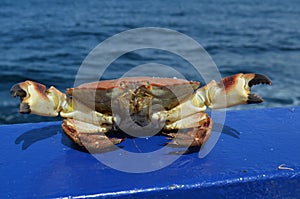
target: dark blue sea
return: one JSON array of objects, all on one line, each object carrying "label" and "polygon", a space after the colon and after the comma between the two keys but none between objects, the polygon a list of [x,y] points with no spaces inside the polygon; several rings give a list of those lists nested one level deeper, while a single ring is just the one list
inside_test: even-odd
[{"label": "dark blue sea", "polygon": [[[233,109],[263,108],[267,107],[300,106],[300,0],[264,0],[253,0],[203,1],[193,0],[189,1],[171,0],[163,1],[159,0],[145,1],[133,0],[129,1],[121,0],[107,0],[49,1],[29,0],[25,1],[17,0],[1,0],[0,6],[0,124],[59,120],[59,118],[45,118],[29,115],[22,115],[18,113],[19,100],[10,97],[9,92],[12,85],[28,79],[43,83],[48,86],[53,85],[62,90],[73,86],[78,69],[89,52],[104,40],[123,31],[143,27],[157,27],[175,30],[192,38],[203,46],[215,62],[222,76],[226,76],[241,72],[247,73],[253,72],[267,75],[273,82],[273,86],[256,86],[253,91],[264,98],[265,102],[259,105],[239,106]],[[136,66],[147,63],[157,63],[172,66],[180,71],[187,79],[196,80],[187,62],[174,54],[151,49],[133,51],[122,56],[112,64],[111,69],[105,75],[105,79],[117,78],[127,71]],[[189,48],[183,44],[178,43],[178,48]]]}]

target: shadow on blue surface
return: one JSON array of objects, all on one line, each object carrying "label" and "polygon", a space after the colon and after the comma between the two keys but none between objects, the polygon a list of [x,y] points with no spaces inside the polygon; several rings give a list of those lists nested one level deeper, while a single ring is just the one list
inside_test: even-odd
[{"label": "shadow on blue surface", "polygon": [[[50,125],[45,127],[33,129],[26,132],[19,136],[15,141],[16,144],[19,144],[23,142],[22,146],[22,150],[26,150],[29,147],[35,143],[45,139],[48,139],[56,135],[61,132],[62,132],[61,128],[61,125]],[[84,152],[88,152],[74,143],[63,133],[62,134],[62,136],[61,143],[68,147],[73,148],[71,149],[78,150]]]},{"label": "shadow on blue surface", "polygon": [[16,144],[21,144],[19,143],[23,142],[22,146],[22,150],[25,150],[33,144],[41,140],[47,139],[57,134],[59,130],[60,126],[61,125],[51,125],[44,127],[40,128],[36,128],[28,131],[20,135],[15,141]]},{"label": "shadow on blue surface", "polygon": [[221,133],[231,136],[231,137],[239,139],[240,137],[240,135],[241,133],[235,129],[227,125],[217,124],[219,123],[214,123],[214,128],[215,126],[217,130],[218,129],[221,128],[218,126],[222,126],[223,128]]},{"label": "shadow on blue surface", "polygon": [[[50,125],[45,127],[32,129],[28,131],[25,132],[18,137],[16,138],[15,143],[17,144],[21,144],[22,142],[22,150],[26,150],[29,147],[35,143],[45,139],[49,139],[51,137],[56,135],[61,132],[63,132],[61,128],[61,125],[57,124],[53,125]],[[64,133],[61,133],[62,135],[61,143],[66,146],[75,150],[81,151],[84,152],[89,152],[84,149],[71,141]],[[222,133],[223,133],[235,138],[239,138],[240,134],[237,130],[230,127],[230,126],[223,125],[221,126],[223,126]],[[175,154],[184,154],[195,153],[199,152],[199,147],[190,147],[187,152],[183,151],[183,152],[179,151],[174,153]],[[216,123],[215,122],[214,127],[220,126],[222,125],[221,124]],[[136,139],[132,137],[128,139]],[[118,146],[122,148],[124,147],[120,146]],[[163,136],[161,135],[156,135],[159,136]],[[104,151],[102,152],[106,152],[108,151]],[[164,143],[163,146],[165,145]]]}]

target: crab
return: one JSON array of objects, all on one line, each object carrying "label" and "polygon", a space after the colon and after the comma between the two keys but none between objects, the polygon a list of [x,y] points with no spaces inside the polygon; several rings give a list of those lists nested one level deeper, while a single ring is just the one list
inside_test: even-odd
[{"label": "crab", "polygon": [[219,109],[242,104],[260,103],[264,100],[256,94],[251,93],[251,86],[258,84],[272,84],[269,78],[260,74],[244,74],[240,73],[235,75],[223,78],[218,84],[215,80],[200,88],[200,82],[189,81],[181,79],[171,78],[137,77],[129,77],[111,80],[107,80],[83,84],[74,88],[68,88],[65,94],[52,86],[48,89],[43,85],[29,80],[15,85],[11,88],[10,92],[13,97],[20,97],[20,113],[30,113],[43,116],[59,116],[63,117],[62,128],[69,138],[80,146],[92,152],[102,151],[123,141],[125,136],[119,136],[123,133],[129,137],[145,136],[159,133],[166,136],[171,140],[169,144],[175,146],[200,147],[206,142],[211,134],[213,122],[208,113],[204,112],[207,108],[214,109]]}]

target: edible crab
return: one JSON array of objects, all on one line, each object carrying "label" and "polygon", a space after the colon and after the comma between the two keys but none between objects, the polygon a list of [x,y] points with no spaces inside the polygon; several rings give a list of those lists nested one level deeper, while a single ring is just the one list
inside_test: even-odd
[{"label": "edible crab", "polygon": [[[139,133],[146,135],[157,130],[171,139],[175,137],[169,144],[176,146],[182,146],[199,147],[206,142],[211,133],[213,121],[205,111],[207,108],[214,109],[224,108],[242,104],[260,103],[264,100],[255,94],[251,94],[251,86],[258,84],[271,84],[271,82],[266,76],[258,74],[238,74],[221,79],[220,83],[212,81],[202,88],[199,82],[187,81],[182,79],[168,78],[140,77],[130,77],[112,80],[107,80],[83,84],[75,88],[70,88],[66,90],[66,95],[52,86],[48,89],[42,84],[31,81],[27,81],[17,84],[12,87],[10,92],[13,97],[20,97],[20,113],[30,113],[45,116],[60,116],[65,118],[62,123],[62,128],[69,138],[79,145],[93,152],[104,150],[123,141],[125,137],[119,136],[120,131],[128,135],[134,131],[139,131]],[[141,130],[143,126],[145,130]]]}]

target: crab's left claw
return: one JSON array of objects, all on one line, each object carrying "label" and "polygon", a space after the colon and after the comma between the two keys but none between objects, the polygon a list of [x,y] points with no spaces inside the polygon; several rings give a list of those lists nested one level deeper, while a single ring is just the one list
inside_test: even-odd
[{"label": "crab's left claw", "polygon": [[262,98],[255,94],[251,93],[251,86],[259,84],[266,84],[271,85],[271,80],[267,77],[263,75],[259,74],[235,74],[237,75],[230,76],[222,79],[220,84],[215,83],[217,82],[212,82],[207,85],[205,89],[207,94],[208,107],[215,109],[229,107],[241,104],[246,104],[259,103],[264,102]]}]

